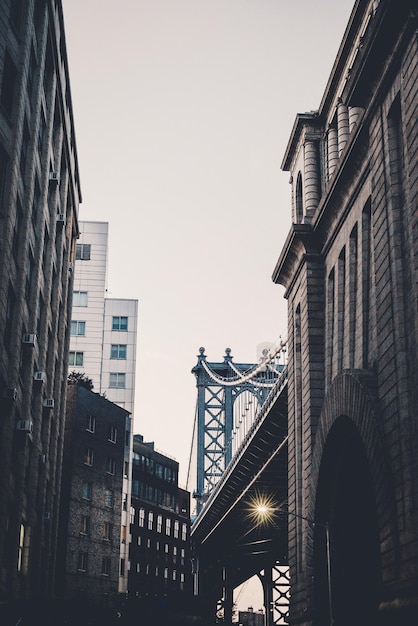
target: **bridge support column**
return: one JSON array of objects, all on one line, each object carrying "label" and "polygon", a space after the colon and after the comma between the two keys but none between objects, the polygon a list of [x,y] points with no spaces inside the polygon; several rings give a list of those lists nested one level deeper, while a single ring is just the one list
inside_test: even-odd
[{"label": "bridge support column", "polygon": [[265,610],[265,626],[277,626],[288,623],[288,617],[290,593],[289,567],[276,562],[274,565],[263,570],[258,576],[262,584]]},{"label": "bridge support column", "polygon": [[233,589],[230,584],[228,580],[228,570],[225,565],[222,572],[223,580],[222,582],[223,586],[223,617],[225,626],[232,626],[233,608]]}]

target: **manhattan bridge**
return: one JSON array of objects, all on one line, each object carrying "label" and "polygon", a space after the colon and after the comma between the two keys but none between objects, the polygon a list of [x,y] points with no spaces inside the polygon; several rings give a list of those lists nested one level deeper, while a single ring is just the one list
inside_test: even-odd
[{"label": "manhattan bridge", "polygon": [[[217,604],[221,621],[229,621],[233,608],[233,590],[254,575],[258,576],[263,588],[267,626],[286,623],[289,599],[289,585],[287,551],[287,519],[268,512],[269,523],[257,516],[261,506],[286,505],[287,499],[287,341],[281,338],[277,344],[259,344],[257,363],[234,363],[230,348],[226,348],[223,360],[218,362],[209,361],[202,346],[199,351],[198,360],[192,371],[196,378],[197,398],[193,439],[196,464],[196,487],[193,493],[196,504],[192,527],[192,542],[196,548],[193,560],[195,594],[206,597],[208,603]],[[189,463],[189,476],[192,454]]]}]

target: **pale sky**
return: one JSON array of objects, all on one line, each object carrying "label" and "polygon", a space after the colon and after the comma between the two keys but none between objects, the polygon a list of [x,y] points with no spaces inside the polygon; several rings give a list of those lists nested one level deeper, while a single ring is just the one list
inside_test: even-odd
[{"label": "pale sky", "polygon": [[257,345],[286,335],[286,305],[283,288],[272,283],[271,275],[290,227],[290,196],[289,173],[279,170],[296,114],[318,108],[354,2],[350,0],[118,0],[63,0],[70,77],[83,201],[78,218],[109,222],[109,297],[139,299],[137,366],[134,430],[180,463],[180,483],[185,487],[189,459],[197,393],[192,368],[196,363],[200,345],[205,347],[208,361],[221,361],[228,346],[236,362],[255,362]]}]

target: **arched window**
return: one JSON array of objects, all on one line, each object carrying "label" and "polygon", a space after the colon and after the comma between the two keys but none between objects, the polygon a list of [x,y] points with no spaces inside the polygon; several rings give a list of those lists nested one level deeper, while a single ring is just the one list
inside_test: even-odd
[{"label": "arched window", "polygon": [[296,203],[296,223],[302,223],[303,219],[303,202],[302,181],[302,177],[300,171],[297,176],[296,189],[296,197],[295,195]]}]

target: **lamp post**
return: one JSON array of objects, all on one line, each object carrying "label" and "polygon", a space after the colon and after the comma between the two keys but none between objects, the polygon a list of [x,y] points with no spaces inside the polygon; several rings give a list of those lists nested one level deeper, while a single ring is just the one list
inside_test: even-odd
[{"label": "lamp post", "polygon": [[325,530],[326,550],[326,562],[328,601],[330,626],[334,624],[332,604],[331,564],[330,541],[329,522],[324,523],[317,522],[295,512],[275,506],[271,498],[262,498],[258,497],[252,502],[249,513],[252,519],[260,524],[265,524],[272,520],[276,512],[281,513],[301,519],[307,522],[313,530],[317,526]]}]

